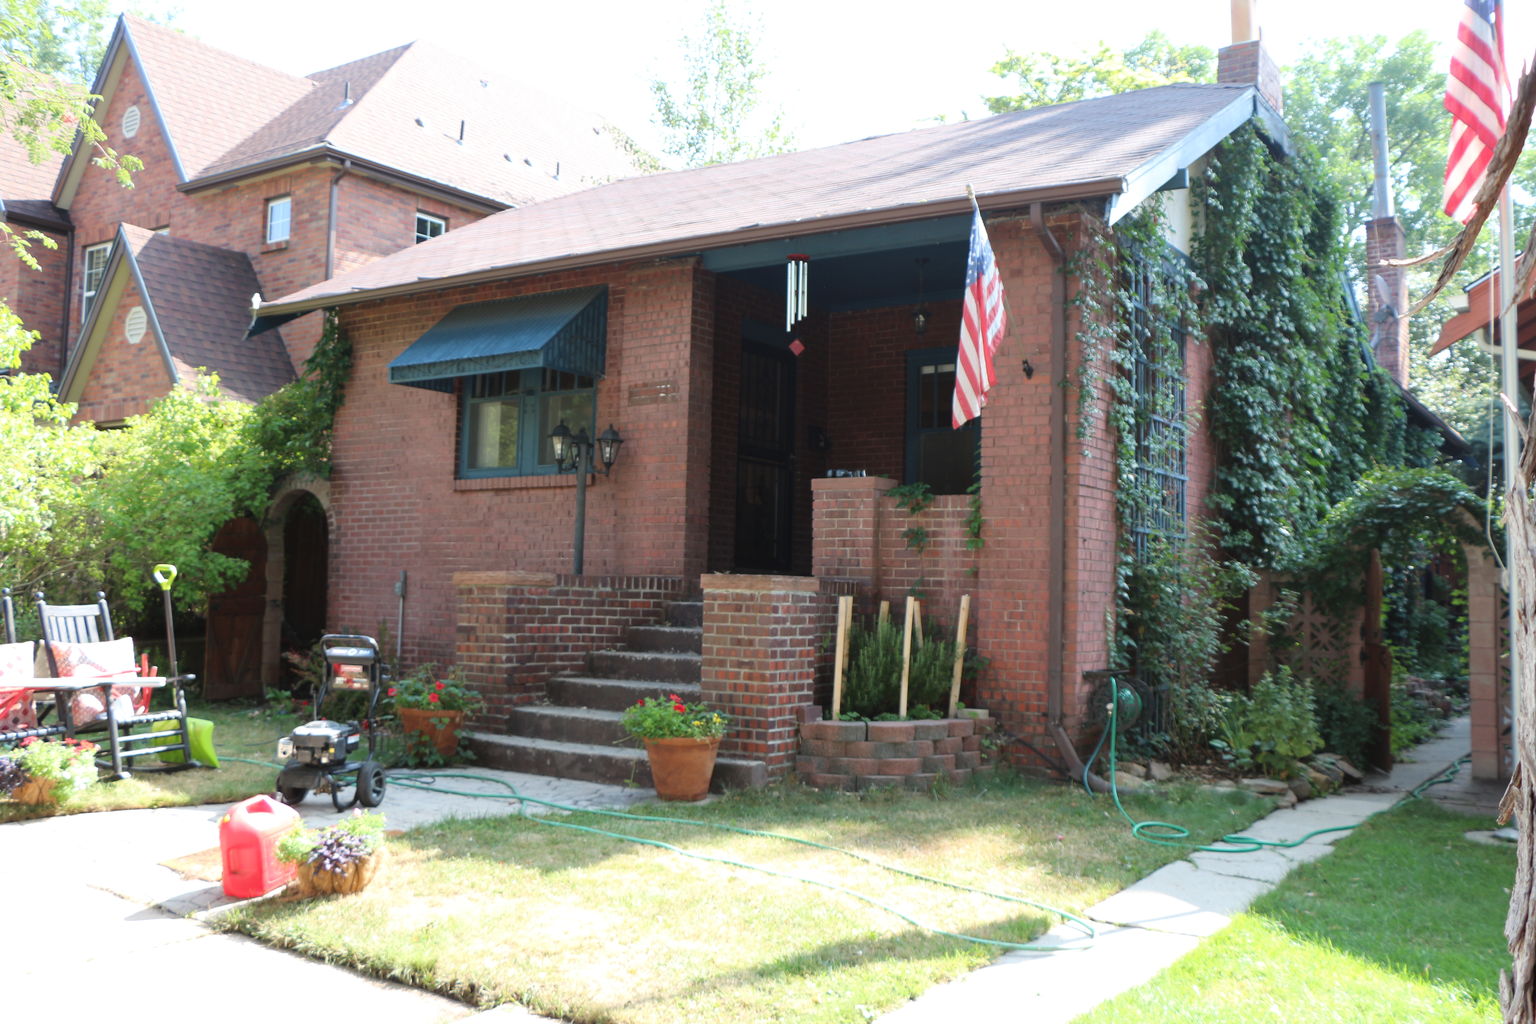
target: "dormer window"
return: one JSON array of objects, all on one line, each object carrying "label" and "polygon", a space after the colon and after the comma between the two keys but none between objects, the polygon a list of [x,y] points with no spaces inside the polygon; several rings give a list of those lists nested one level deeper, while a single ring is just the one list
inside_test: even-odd
[{"label": "dormer window", "polygon": [[416,215],[415,242],[420,243],[442,235],[447,230],[447,224],[444,218],[418,211]]},{"label": "dormer window", "polygon": [[291,210],[291,196],[283,196],[268,200],[266,206],[266,216],[265,243],[270,244],[285,242],[290,238]]}]

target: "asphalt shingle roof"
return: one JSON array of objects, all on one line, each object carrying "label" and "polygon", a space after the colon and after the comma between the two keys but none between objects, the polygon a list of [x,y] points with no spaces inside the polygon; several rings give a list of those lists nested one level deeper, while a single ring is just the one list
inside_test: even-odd
[{"label": "asphalt shingle roof", "polygon": [[1171,85],[743,162],[632,178],[498,214],[269,303],[275,313],[327,305],[327,299],[356,299],[381,289],[417,289],[472,275],[533,273],[548,265],[592,264],[639,255],[688,251],[741,241],[744,235],[782,237],[826,229],[819,225],[877,213],[885,223],[951,213],[969,183],[980,197],[1017,196],[1022,203],[1032,193],[1112,195],[1121,191],[1127,178],[1194,134],[1251,88],[1234,85]]},{"label": "asphalt shingle roof", "polygon": [[521,205],[636,173],[634,161],[604,120],[560,99],[476,69],[452,53],[419,41],[304,77],[289,75],[216,49],[170,29],[129,16],[124,23],[163,116],[187,181],[235,174],[244,169],[323,148],[500,204]]},{"label": "asphalt shingle roof", "polygon": [[278,332],[271,330],[247,339],[250,297],[260,289],[255,271],[245,254],[157,233],[125,223],[121,229],[144,284],[146,295],[173,359],[189,368],[204,367],[219,374],[222,391],[233,398],[254,403],[295,378],[291,363]]}]

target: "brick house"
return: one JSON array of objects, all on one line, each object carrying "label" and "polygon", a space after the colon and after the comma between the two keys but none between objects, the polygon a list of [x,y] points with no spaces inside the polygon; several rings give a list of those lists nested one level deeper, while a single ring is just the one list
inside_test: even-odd
[{"label": "brick house", "polygon": [[145,162],[130,190],[92,163],[88,149],[34,166],[12,141],[0,153],[0,195],[9,224],[45,230],[62,244],[37,275],[8,262],[0,277],[0,291],[41,339],[25,368],[54,374],[64,399],[80,403],[80,418],[106,424],[139,412],[198,366],[217,371],[233,396],[253,401],[291,377],[319,337],[319,317],[308,317],[265,337],[244,338],[253,294],[290,292],[495,213],[636,172],[628,141],[594,115],[468,66],[456,56],[417,42],[305,77],[293,76],[202,44],[176,31],[124,15],[118,22],[91,90],[101,96],[96,114],[111,147]]},{"label": "brick house", "polygon": [[[1069,304],[1068,261],[1143,204],[1163,204],[1172,245],[1187,253],[1195,226],[1187,186],[1214,145],[1252,120],[1280,147],[1287,143],[1276,96],[1252,85],[1270,65],[1251,41],[1223,50],[1222,85],[1173,85],[735,164],[633,178],[489,217],[433,245],[406,251],[263,305],[254,329],[280,327],[291,317],[335,307],[354,355],[354,374],[334,430],[330,621],[338,629],[400,624],[405,661],[456,661],[487,692],[481,751],[495,764],[600,775],[613,721],[553,724],[547,702],[621,705],[636,692],[610,681],[576,694],[572,679],[598,675],[621,642],[662,649],[628,664],[640,678],[671,656],[648,633],[678,598],[695,598],[697,693],[736,717],[716,781],[750,782],[787,773],[795,763],[798,726],[824,685],[835,595],[854,592],[865,609],[920,587],[929,613],[952,624],[960,594],[973,597],[972,641],[990,665],[967,699],[1033,742],[1070,744],[1082,730],[1090,689],[1083,674],[1106,667],[1117,530],[1111,441],[1078,441],[1063,386],[1076,350],[1077,309]],[[970,223],[966,186],[974,186],[1006,289],[1010,316],[996,383],[979,428],[950,431],[948,414]],[[579,488],[574,474],[557,473],[549,433],[560,421],[594,436],[612,424],[625,440],[612,471]],[[922,518],[929,542],[919,551],[902,541],[910,520],[885,492],[899,482],[927,481],[939,496]],[[1203,517],[1214,457],[1207,434],[1187,434],[1184,510]],[[786,259],[809,257],[809,316],[786,328]],[[1186,400],[1198,407],[1209,379],[1209,350],[1186,346]],[[967,547],[968,488],[978,459],[985,548]],[[583,568],[574,572],[576,502],[585,501]]]},{"label": "brick house", "polygon": [[[247,334],[256,295],[292,292],[503,211],[636,173],[633,146],[599,117],[475,68],[454,56],[418,42],[300,78],[204,45],[175,31],[124,15],[118,22],[92,88],[108,146],[144,162],[130,190],[94,163],[88,148],[36,166],[13,141],[0,145],[0,199],[12,228],[45,230],[60,244],[56,252],[34,246],[43,272],[0,260],[0,294],[41,339],[26,356],[23,369],[53,374],[63,400],[78,404],[78,418],[108,427],[140,412],[202,368],[217,373],[225,396],[254,403],[291,380],[320,337],[321,317],[309,316],[252,337]],[[208,695],[258,694],[276,669],[278,644],[302,648],[317,636],[324,616],[325,531],[314,494],[281,495],[266,523],[237,522],[215,540],[218,549],[255,565],[245,590],[215,600],[209,612],[209,660],[202,671]],[[268,574],[289,587],[289,618],[264,635],[264,594]]]}]

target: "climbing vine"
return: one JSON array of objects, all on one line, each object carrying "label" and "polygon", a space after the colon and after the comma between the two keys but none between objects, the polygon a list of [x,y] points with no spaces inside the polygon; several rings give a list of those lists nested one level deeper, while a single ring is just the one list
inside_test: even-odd
[{"label": "climbing vine", "polygon": [[1365,330],[1350,305],[1337,209],[1312,157],[1304,151],[1279,160],[1251,125],[1233,134],[1214,152],[1193,193],[1205,221],[1193,253],[1194,267],[1206,286],[1200,305],[1215,368],[1208,410],[1210,429],[1222,452],[1209,504],[1218,512],[1219,541],[1226,552],[1258,567],[1281,567],[1295,562],[1330,508],[1374,465],[1425,464],[1432,451],[1422,431],[1409,430],[1395,383],[1369,357]]},{"label": "climbing vine", "polygon": [[252,423],[252,435],[257,445],[269,454],[275,474],[308,473],[323,477],[329,476],[333,420],[342,403],[346,380],[351,368],[351,347],[340,331],[336,310],[326,310],[321,337],[298,378],[263,400],[256,408]]}]

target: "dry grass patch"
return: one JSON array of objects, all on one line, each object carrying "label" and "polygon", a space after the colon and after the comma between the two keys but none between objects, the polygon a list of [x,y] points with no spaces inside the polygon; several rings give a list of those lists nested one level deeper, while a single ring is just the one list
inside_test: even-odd
[{"label": "dry grass patch", "polygon": [[[288,733],[298,721],[296,717],[246,705],[223,703],[193,706],[191,716],[214,721],[214,745],[222,763],[218,770],[199,767],[173,772],[138,771],[126,780],[97,783],[56,807],[37,807],[0,800],[0,822],[98,811],[233,802],[274,789],[277,768],[267,764],[247,764],[238,759],[272,762],[277,738]],[[104,743],[104,734],[81,733],[81,737]]]},{"label": "dry grass patch", "polygon": [[[585,1022],[671,1022],[685,1019],[805,1022],[858,1020],[991,960],[1000,950],[927,932],[849,895],[738,867],[689,859],[672,851],[510,817],[445,823],[408,832],[393,844],[396,855],[371,889],[355,897],[251,906],[229,923],[267,941],[487,1005],[514,1000],[543,1013]],[[732,796],[706,806],[656,808],[656,814],[788,834],[856,852],[913,871],[1077,911],[1178,855],[1134,840],[1106,802],[1063,787],[1009,779],[946,796],[825,794],[790,786]],[[929,926],[1011,942],[1028,942],[1056,922],[1042,910],[908,879],[835,852],[753,835],[580,813],[562,821],[675,845],[691,853],[735,860],[861,893]],[[1188,789],[1135,802],[1140,813],[1189,822],[1200,840],[1243,828],[1268,805],[1244,796],[1199,795]]]}]

